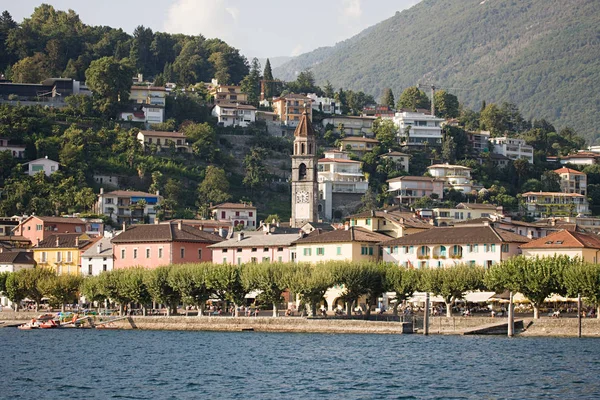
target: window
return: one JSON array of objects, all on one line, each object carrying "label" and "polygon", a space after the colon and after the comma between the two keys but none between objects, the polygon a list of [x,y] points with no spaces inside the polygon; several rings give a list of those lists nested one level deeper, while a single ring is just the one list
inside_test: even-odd
[{"label": "window", "polygon": [[507,244],[502,244],[501,247],[501,251],[504,253],[508,253],[509,251],[509,245]]},{"label": "window", "polygon": [[366,220],[366,225],[369,226],[371,225],[371,220],[372,219],[368,218]]},{"label": "window", "polygon": [[222,253],[227,253],[228,251],[228,249],[224,248],[223,250],[222,248]]},{"label": "window", "polygon": [[409,250],[408,253],[410,254],[414,254],[414,246],[409,246]]},{"label": "window", "polygon": [[180,248],[180,258],[183,258],[181,259],[185,258],[185,248],[181,247],[183,248]]},{"label": "window", "polygon": [[251,248],[251,252],[257,252],[257,248]]},{"label": "window", "polygon": [[92,265],[90,263],[88,266],[88,275],[92,275],[93,271]]},{"label": "window", "polygon": [[322,247],[320,247],[316,249],[316,255],[319,256],[323,256],[324,254],[324,248]]},{"label": "window", "polygon": [[496,250],[496,246],[495,244],[491,244],[491,252],[495,252]]},{"label": "window", "polygon": [[163,248],[159,248],[158,251],[158,257],[161,258],[162,258],[163,254]]},{"label": "window", "polygon": [[283,260],[281,256],[278,257],[278,262],[282,262]]},{"label": "window", "polygon": [[253,213],[251,210],[249,213],[249,217],[253,217]]},{"label": "window", "polygon": [[242,252],[242,248],[237,248],[236,251],[237,252],[239,253]]},{"label": "window", "polygon": [[235,216],[239,216],[240,214],[239,210],[238,212],[237,210],[235,213]]},{"label": "window", "polygon": [[262,260],[262,262],[270,262],[270,257],[263,257]]},{"label": "window", "polygon": [[487,252],[485,253],[489,252],[489,246],[488,244],[484,244],[484,252]]},{"label": "window", "polygon": [[311,256],[311,248],[305,248],[303,251],[304,256]]},{"label": "window", "polygon": [[336,254],[339,255],[341,255],[342,254],[342,250],[341,246],[337,246],[336,250]]},{"label": "window", "polygon": [[278,252],[282,252],[283,251],[283,247],[279,247],[277,250]]},{"label": "window", "polygon": [[105,273],[107,270],[107,265],[105,264],[104,263],[102,269]]},{"label": "window", "polygon": [[227,259],[228,258],[224,257],[222,263],[225,264],[227,263]]},{"label": "window", "polygon": [[369,247],[368,250],[370,256],[373,256],[374,252],[374,248],[373,247]]},{"label": "window", "polygon": [[237,260],[237,265],[241,265],[241,257],[238,257]]},{"label": "window", "polygon": [[62,252],[57,252],[57,254],[56,261],[58,262],[62,262]]},{"label": "window", "polygon": [[121,259],[125,259],[125,255],[126,255],[125,249],[122,249],[121,252]]},{"label": "window", "polygon": [[198,259],[200,259],[201,261],[202,257],[202,249],[198,249]]},{"label": "window", "polygon": [[36,224],[36,231],[42,231],[43,229],[43,225],[41,224]]},{"label": "window", "polygon": [[73,252],[69,251],[66,253],[67,257],[67,262],[70,262],[68,263],[72,262],[72,253]]},{"label": "window", "polygon": [[150,258],[151,251],[150,248],[147,248],[146,251],[146,257],[147,259]]},{"label": "window", "polygon": [[373,247],[369,246],[367,246],[363,245],[362,247],[361,245],[361,255],[367,255],[372,256],[374,253]]},{"label": "window", "polygon": [[133,249],[133,259],[137,259],[137,255],[138,249],[136,248],[137,249]]},{"label": "window", "polygon": [[264,249],[263,247],[263,252],[267,252],[270,250],[268,249],[270,248],[266,247]]},{"label": "window", "polygon": [[257,258],[255,257],[251,257],[251,263],[257,263]]},{"label": "window", "polygon": [[41,262],[43,263],[47,262],[47,254],[46,252],[42,252],[41,255]]}]

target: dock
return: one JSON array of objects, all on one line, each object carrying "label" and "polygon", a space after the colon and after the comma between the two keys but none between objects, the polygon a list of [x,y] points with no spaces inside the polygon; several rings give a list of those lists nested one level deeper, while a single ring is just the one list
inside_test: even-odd
[{"label": "dock", "polygon": [[[504,321],[471,328],[467,328],[460,332],[461,335],[507,335],[508,331],[508,322],[505,318]],[[516,332],[523,330],[524,326],[523,320],[514,320],[514,327]]]}]

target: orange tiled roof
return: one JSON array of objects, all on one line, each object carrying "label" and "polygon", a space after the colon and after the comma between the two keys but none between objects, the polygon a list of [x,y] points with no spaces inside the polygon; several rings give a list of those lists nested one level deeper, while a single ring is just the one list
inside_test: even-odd
[{"label": "orange tiled roof", "polygon": [[600,238],[595,235],[588,234],[567,230],[560,230],[562,231],[555,232],[545,237],[534,240],[526,244],[520,246],[521,248],[530,249],[546,249],[587,248],[600,249]]}]

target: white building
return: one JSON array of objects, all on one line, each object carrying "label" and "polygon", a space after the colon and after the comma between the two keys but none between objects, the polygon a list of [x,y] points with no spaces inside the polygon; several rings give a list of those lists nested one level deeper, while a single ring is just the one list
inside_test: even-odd
[{"label": "white building", "polygon": [[34,160],[30,162],[22,164],[24,165],[28,165],[28,169],[27,174],[32,176],[43,170],[46,176],[50,176],[59,169],[59,163],[55,161],[51,160],[46,157]]},{"label": "white building", "polygon": [[103,237],[81,254],[81,273],[85,276],[96,276],[103,272],[111,271],[113,268],[113,247],[111,243],[111,237]]},{"label": "white building", "polygon": [[320,203],[322,206],[320,212],[325,219],[329,220],[333,219],[334,197],[338,194],[344,193],[349,194],[358,194],[361,196],[368,190],[368,182],[361,169],[361,163],[358,161],[350,160],[347,153],[335,150],[324,152],[324,158],[318,160],[318,186]]},{"label": "white building", "polygon": [[458,165],[442,164],[435,164],[426,168],[433,178],[442,179],[444,180],[448,189],[452,188],[459,191],[467,192],[471,192],[473,186],[471,176],[472,169],[468,167]]},{"label": "white building", "polygon": [[576,153],[565,156],[560,158],[561,164],[588,165],[592,165],[598,163],[600,156],[597,152],[580,150]]},{"label": "white building", "polygon": [[[438,146],[442,144],[442,136],[441,123],[446,120],[436,117],[424,112],[415,112],[403,110],[400,112],[396,112],[393,120],[399,129],[397,135],[400,142],[409,145],[422,145],[426,144],[431,145]],[[406,129],[410,127],[408,138],[406,138]]]},{"label": "white building", "polygon": [[315,111],[319,111],[325,114],[332,114],[341,115],[342,111],[341,110],[341,106],[335,99],[326,97],[318,97],[316,93],[311,93],[306,96],[312,100],[312,109]]},{"label": "white building", "polygon": [[247,127],[250,123],[254,123],[256,120],[256,109],[254,106],[235,103],[221,103],[214,106],[212,113],[213,116],[217,117],[219,125],[227,127],[230,126],[234,126]]},{"label": "white building", "polygon": [[386,181],[389,186],[388,192],[393,193],[396,203],[403,204],[411,204],[418,199],[428,196],[435,195],[438,199],[442,199],[444,195],[444,185],[445,181],[441,179],[423,176],[401,176]]},{"label": "white building", "polygon": [[172,146],[174,146],[176,152],[187,153],[191,152],[191,147],[185,134],[181,132],[148,131],[140,131],[137,135],[138,141],[146,148],[156,145],[158,151],[168,150]]},{"label": "white building", "polygon": [[120,114],[121,119],[135,122],[156,123],[160,123],[164,122],[165,109],[166,103],[166,91],[164,87],[141,86],[132,86],[129,99],[130,104],[128,109]]},{"label": "white building", "polygon": [[[7,272],[16,272],[25,269],[31,269],[35,267],[36,263],[32,252],[20,251],[4,251],[0,246],[0,273]],[[0,292],[0,305],[8,307],[12,307],[13,303]]]},{"label": "white building", "polygon": [[24,156],[25,150],[25,146],[20,145],[10,144],[10,140],[7,138],[0,137],[0,152],[6,151],[10,151],[11,155],[15,158],[23,158]]},{"label": "white building", "polygon": [[223,203],[218,205],[217,205],[210,208],[213,219],[218,220],[225,220],[232,221],[234,227],[239,225],[245,229],[255,230],[257,227],[257,222],[256,207],[246,203]]},{"label": "white building", "polygon": [[108,216],[115,222],[119,224],[143,223],[147,217],[149,223],[154,223],[156,212],[155,206],[160,203],[160,195],[136,191],[117,190],[105,193],[102,187],[96,205],[96,213]]},{"label": "white building", "polygon": [[531,164],[533,164],[533,147],[526,144],[526,140],[521,139],[505,137],[490,138],[490,141],[493,145],[493,152],[507,157],[512,160],[516,160],[520,158],[525,158]]},{"label": "white building", "polygon": [[115,175],[113,175],[107,174],[109,175],[101,174],[95,174],[94,173],[93,178],[96,183],[102,187],[107,187],[118,188],[119,186],[119,176]]}]

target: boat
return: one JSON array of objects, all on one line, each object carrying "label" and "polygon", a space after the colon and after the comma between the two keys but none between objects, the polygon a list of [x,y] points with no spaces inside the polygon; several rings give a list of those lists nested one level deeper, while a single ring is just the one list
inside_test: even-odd
[{"label": "boat", "polygon": [[52,319],[48,320],[47,320],[39,324],[39,327],[43,329],[48,329],[57,328],[61,327],[60,326],[59,322],[58,324]]},{"label": "boat", "polygon": [[19,326],[18,325],[18,329],[22,330],[26,330],[39,329],[39,326],[31,323],[25,323],[27,324],[23,324]]}]

